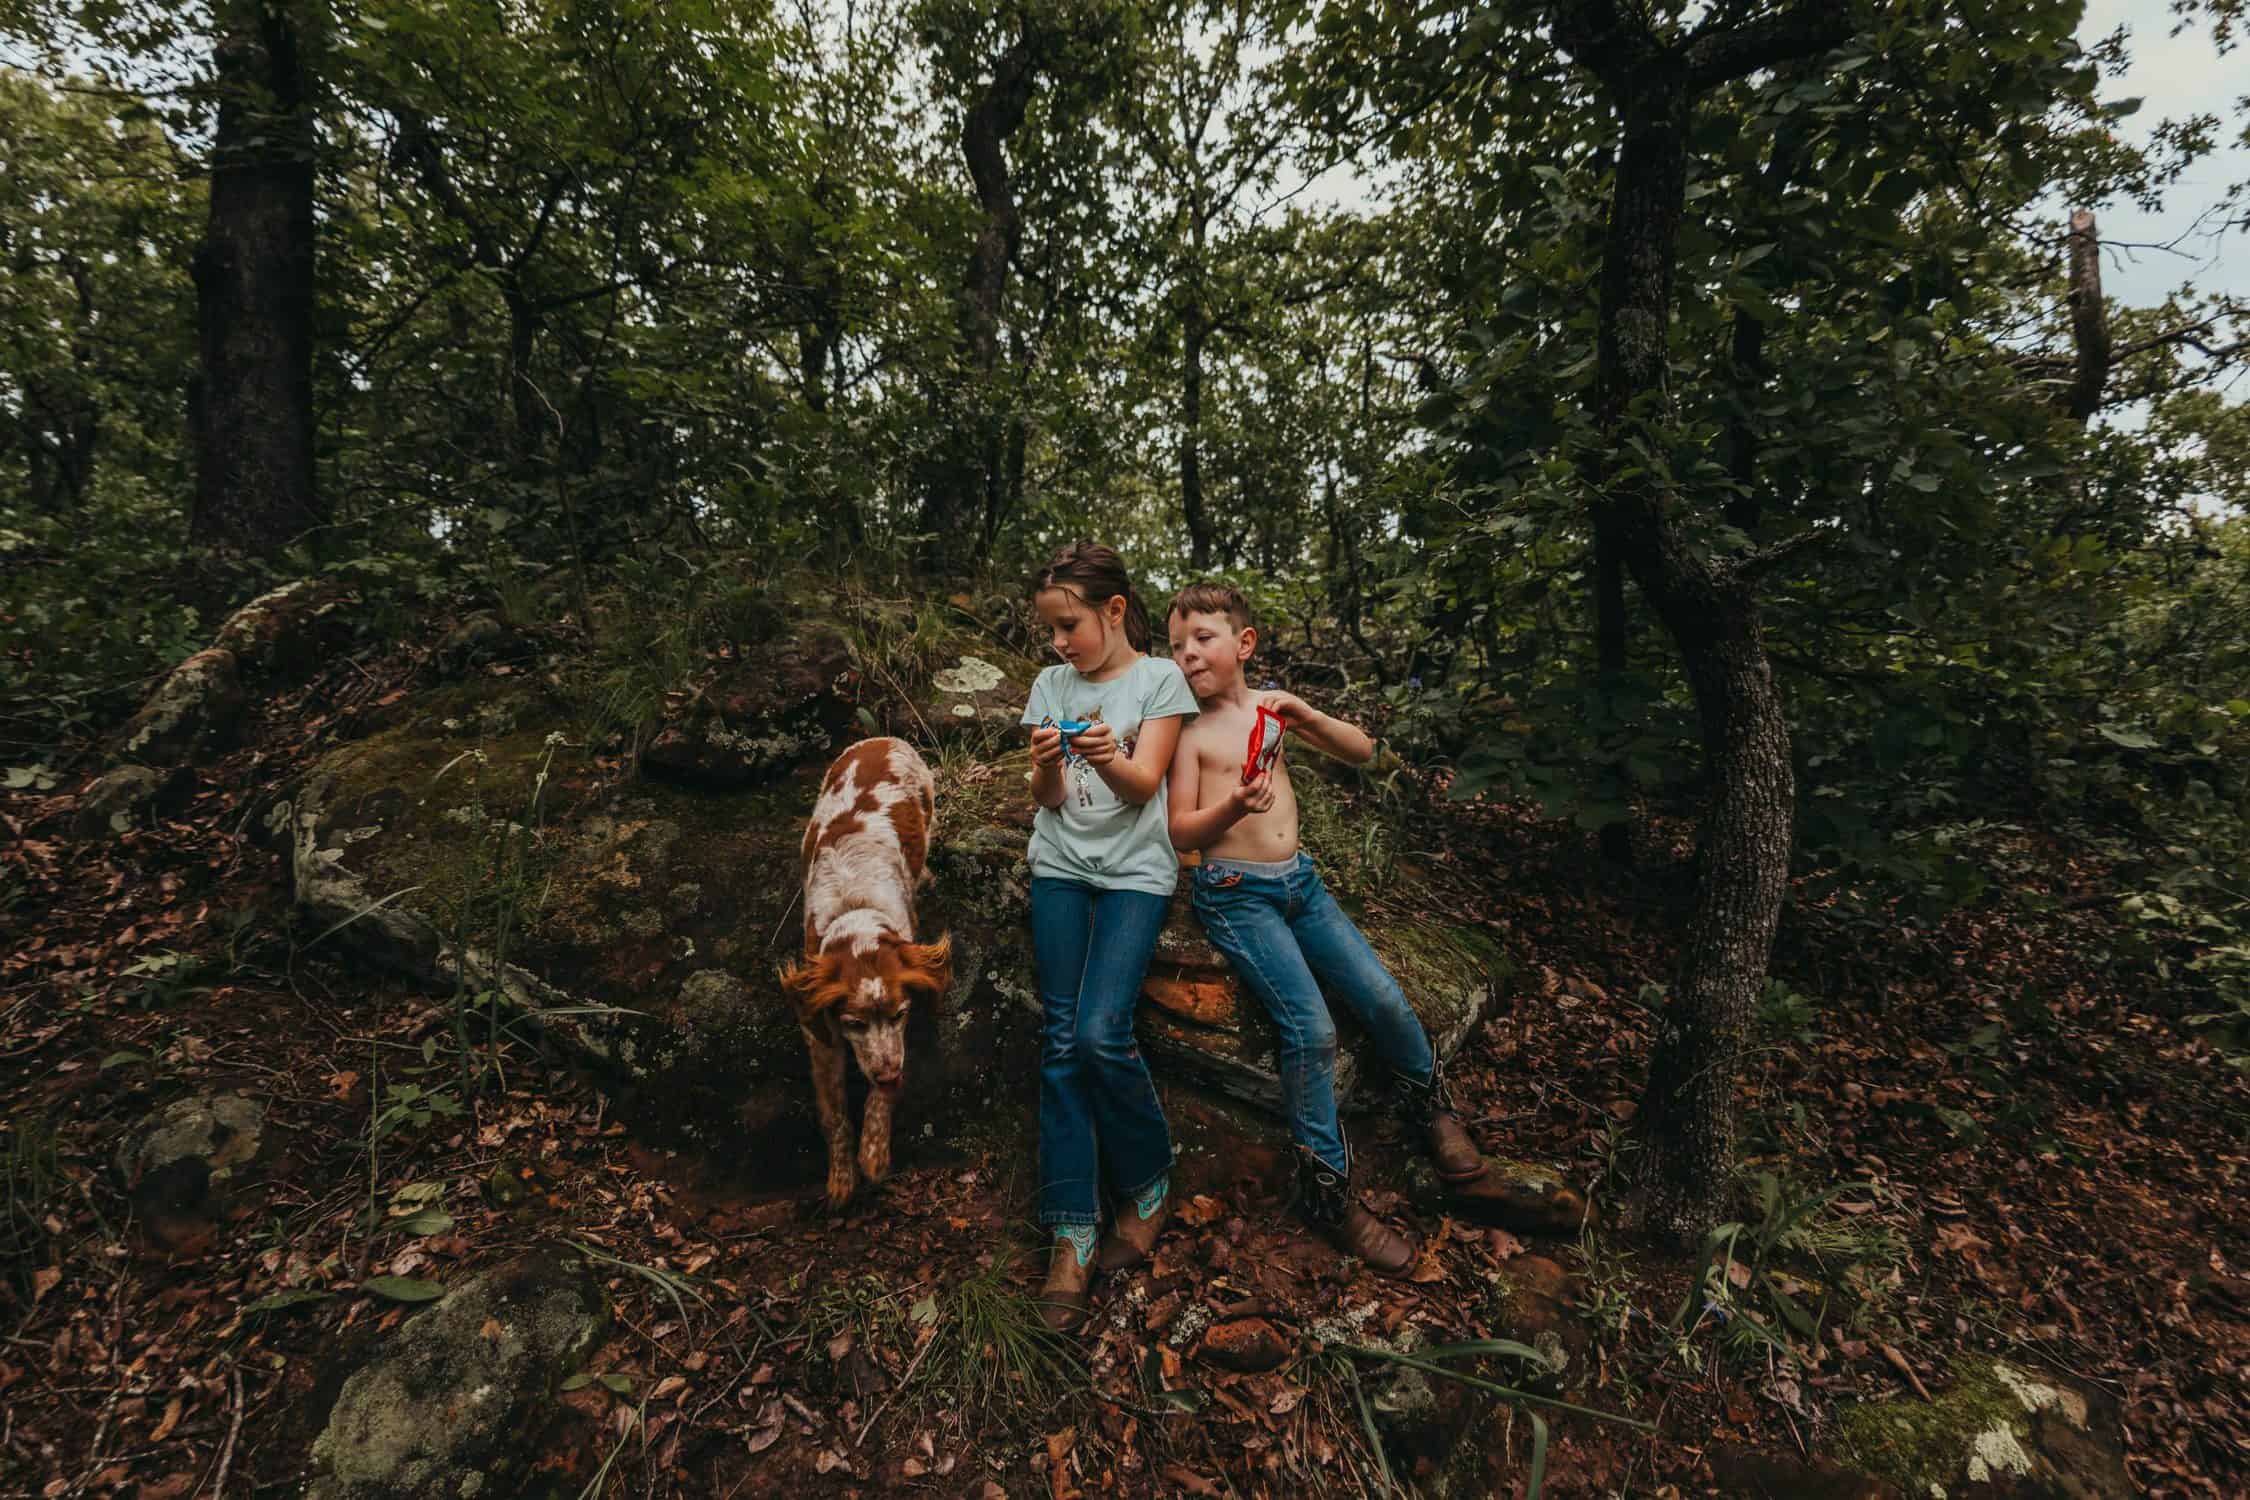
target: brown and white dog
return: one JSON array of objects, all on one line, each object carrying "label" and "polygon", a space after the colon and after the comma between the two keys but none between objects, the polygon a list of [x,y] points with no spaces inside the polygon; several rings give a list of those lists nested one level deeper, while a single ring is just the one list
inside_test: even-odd
[{"label": "brown and white dog", "polygon": [[827,770],[803,840],[804,961],[782,971],[781,982],[793,1001],[810,1056],[817,1108],[829,1155],[826,1197],[833,1207],[846,1203],[855,1188],[852,1134],[846,1111],[844,1045],[847,1041],[870,1085],[857,1147],[858,1171],[874,1182],[889,1172],[892,1110],[905,1080],[907,1014],[916,994],[938,999],[951,982],[950,936],[928,943],[914,942],[913,896],[924,880],[934,809],[934,779],[925,762],[908,743],[894,738],[871,738],[846,747]]}]

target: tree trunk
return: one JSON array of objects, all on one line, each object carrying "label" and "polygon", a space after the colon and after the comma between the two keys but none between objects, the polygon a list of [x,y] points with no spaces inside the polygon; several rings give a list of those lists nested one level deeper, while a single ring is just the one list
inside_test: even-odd
[{"label": "tree trunk", "polygon": [[2075,358],[2071,383],[2063,406],[2073,420],[2084,426],[2100,407],[2113,356],[2101,278],[2098,230],[2092,212],[2075,209],[2070,215],[2068,236],[2069,290]]},{"label": "tree trunk", "polygon": [[530,464],[539,456],[550,423],[530,372],[538,326],[537,315],[512,278],[502,293],[509,320],[509,343],[505,377],[514,423],[514,454],[519,463]]},{"label": "tree trunk", "polygon": [[965,389],[954,393],[949,413],[939,401],[933,413],[940,427],[937,455],[922,465],[919,528],[928,538],[923,551],[923,565],[942,571],[964,565],[982,534],[981,518],[995,513],[1003,503],[1003,423],[994,403],[994,376],[999,364],[999,331],[1009,266],[1020,239],[1020,220],[1004,148],[1023,120],[1037,82],[1039,48],[1034,35],[1020,36],[995,63],[993,81],[967,112],[960,141],[984,217],[970,251],[959,308],[960,343],[965,359]]},{"label": "tree trunk", "polygon": [[[1594,538],[1595,573],[1595,628],[1597,652],[1597,692],[1603,711],[1605,734],[1614,734],[1623,675],[1627,667],[1628,623],[1625,595],[1625,566],[1614,528],[1596,518]],[[1631,823],[1629,816],[1604,823],[1599,834],[1600,855],[1607,864],[1622,869],[1632,866]],[[1622,794],[1630,787],[1630,771],[1621,758],[1612,759],[1606,769],[1612,786]]]},{"label": "tree trunk", "polygon": [[1787,726],[1765,654],[1754,583],[1743,569],[1699,555],[1675,515],[1676,498],[1655,475],[1623,472],[1630,428],[1663,417],[1677,239],[1684,211],[1688,136],[1696,82],[1689,55],[1663,45],[1640,23],[1600,0],[1558,9],[1556,38],[1603,81],[1624,118],[1602,264],[1595,416],[1605,438],[1595,478],[1598,529],[1608,529],[1644,598],[1678,644],[1698,708],[1711,791],[1700,825],[1701,877],[1678,972],[1661,1021],[1639,1118],[1649,1150],[1640,1206],[1646,1227],[1693,1242],[1718,1218],[1734,1164],[1741,1060],[1751,1007],[1764,978],[1785,887],[1795,803]]},{"label": "tree trunk", "polygon": [[1186,310],[1182,327],[1182,351],[1183,355],[1180,451],[1179,463],[1183,517],[1190,537],[1190,569],[1199,573],[1211,566],[1214,547],[1214,530],[1206,508],[1200,472],[1200,434],[1203,403],[1203,361],[1208,329],[1200,307],[1191,302]]},{"label": "tree trunk", "polygon": [[219,11],[215,59],[221,97],[214,136],[207,231],[194,257],[201,370],[194,417],[197,484],[189,534],[196,543],[273,558],[291,541],[329,518],[315,490],[312,343],[314,283],[314,141],[308,86],[294,13],[287,5],[233,0]]}]

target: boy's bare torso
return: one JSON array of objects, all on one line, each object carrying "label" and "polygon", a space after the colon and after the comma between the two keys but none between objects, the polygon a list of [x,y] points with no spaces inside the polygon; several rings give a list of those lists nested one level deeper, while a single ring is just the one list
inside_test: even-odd
[{"label": "boy's bare torso", "polygon": [[[1199,705],[1201,712],[1184,727],[1176,755],[1194,757],[1200,806],[1211,807],[1223,801],[1242,776],[1244,754],[1255,717],[1255,699],[1236,704],[1213,700]],[[1285,751],[1273,765],[1274,803],[1267,812],[1247,814],[1228,828],[1217,843],[1204,850],[1204,856],[1266,862],[1290,859],[1299,848],[1299,817]]]}]

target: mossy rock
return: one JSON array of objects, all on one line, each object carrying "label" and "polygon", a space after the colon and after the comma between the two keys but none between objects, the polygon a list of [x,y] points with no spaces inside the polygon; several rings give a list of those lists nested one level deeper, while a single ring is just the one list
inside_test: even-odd
[{"label": "mossy rock", "polygon": [[1905,1399],[1844,1407],[1835,1418],[1835,1455],[1853,1467],[1897,1485],[1912,1500],[2129,1500],[2136,1492],[2123,1465],[2121,1426],[2115,1402],[2105,1394],[2060,1377],[2032,1373],[1987,1355],[1957,1360],[1946,1387],[1934,1402]]},{"label": "mossy rock", "polygon": [[723,791],[758,785],[809,759],[822,759],[855,718],[856,690],[849,647],[840,633],[817,622],[744,647],[679,696],[641,755],[644,772],[695,787]]},{"label": "mossy rock", "polygon": [[[621,781],[570,742],[579,711],[552,679],[523,674],[452,682],[419,695],[392,726],[324,755],[276,815],[292,846],[299,901],[316,932],[451,993],[457,977],[540,1019],[541,1030],[598,1066],[623,1115],[651,1138],[736,1159],[751,1182],[790,1187],[817,1179],[823,1158],[801,1037],[773,976],[801,944],[797,851],[828,748],[763,784],[725,791],[645,777]],[[927,748],[939,780],[930,883],[917,900],[921,935],[952,933],[955,983],[939,1006],[918,1008],[910,1025],[908,1082],[893,1129],[901,1162],[1027,1112],[1037,1089],[1038,1015],[1028,933],[1028,752],[984,753],[956,743]],[[1275,1110],[1277,1036],[1260,1007],[1235,1001],[1231,978],[1196,930],[1182,894],[1153,974],[1141,1034],[1156,1071]],[[1367,924],[1446,1055],[1473,1026],[1488,989],[1476,947],[1438,922]],[[1340,1065],[1340,1097],[1371,1069],[1353,1042]],[[1183,984],[1214,1001],[1192,1016],[1172,1003]],[[1334,795],[1308,778],[1308,799]]]},{"label": "mossy rock", "polygon": [[262,1103],[232,1092],[186,1096],[159,1109],[127,1129],[114,1154],[115,1168],[139,1219],[156,1243],[177,1250],[201,1247],[221,1218],[239,1210],[238,1191],[276,1159],[277,1142]]},{"label": "mossy rock", "polygon": [[190,763],[207,754],[223,750],[233,744],[247,700],[234,653],[214,647],[194,654],[177,665],[113,739],[113,758],[126,763],[163,767]]},{"label": "mossy rock", "polygon": [[326,1426],[311,1448],[315,1473],[306,1500],[470,1500],[514,1494],[538,1436],[552,1414],[556,1389],[599,1344],[608,1327],[607,1301],[584,1259],[572,1252],[545,1248],[466,1282],[399,1328],[367,1364],[346,1378]]}]

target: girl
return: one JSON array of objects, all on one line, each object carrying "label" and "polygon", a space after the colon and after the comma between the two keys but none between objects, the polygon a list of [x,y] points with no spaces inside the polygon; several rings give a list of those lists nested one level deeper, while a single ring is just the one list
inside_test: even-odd
[{"label": "girl", "polygon": [[[1092,1271],[1130,1267],[1148,1254],[1170,1213],[1168,1174],[1173,1158],[1168,1129],[1133,1033],[1135,1008],[1147,964],[1177,881],[1178,865],[1168,834],[1165,780],[1184,717],[1195,715],[1196,703],[1175,663],[1148,655],[1150,621],[1115,550],[1083,541],[1063,548],[1030,582],[1034,604],[1062,661],[1036,678],[1022,722],[1032,728],[1032,788],[1037,807],[1028,855],[1036,977],[1043,1011],[1039,1141],[1039,1220],[1054,1234],[1049,1269],[1041,1295],[1042,1319],[1054,1331],[1073,1331],[1084,1319]],[[1108,1237],[1096,1248],[1099,1178],[1104,1167],[1122,1199]]]}]

